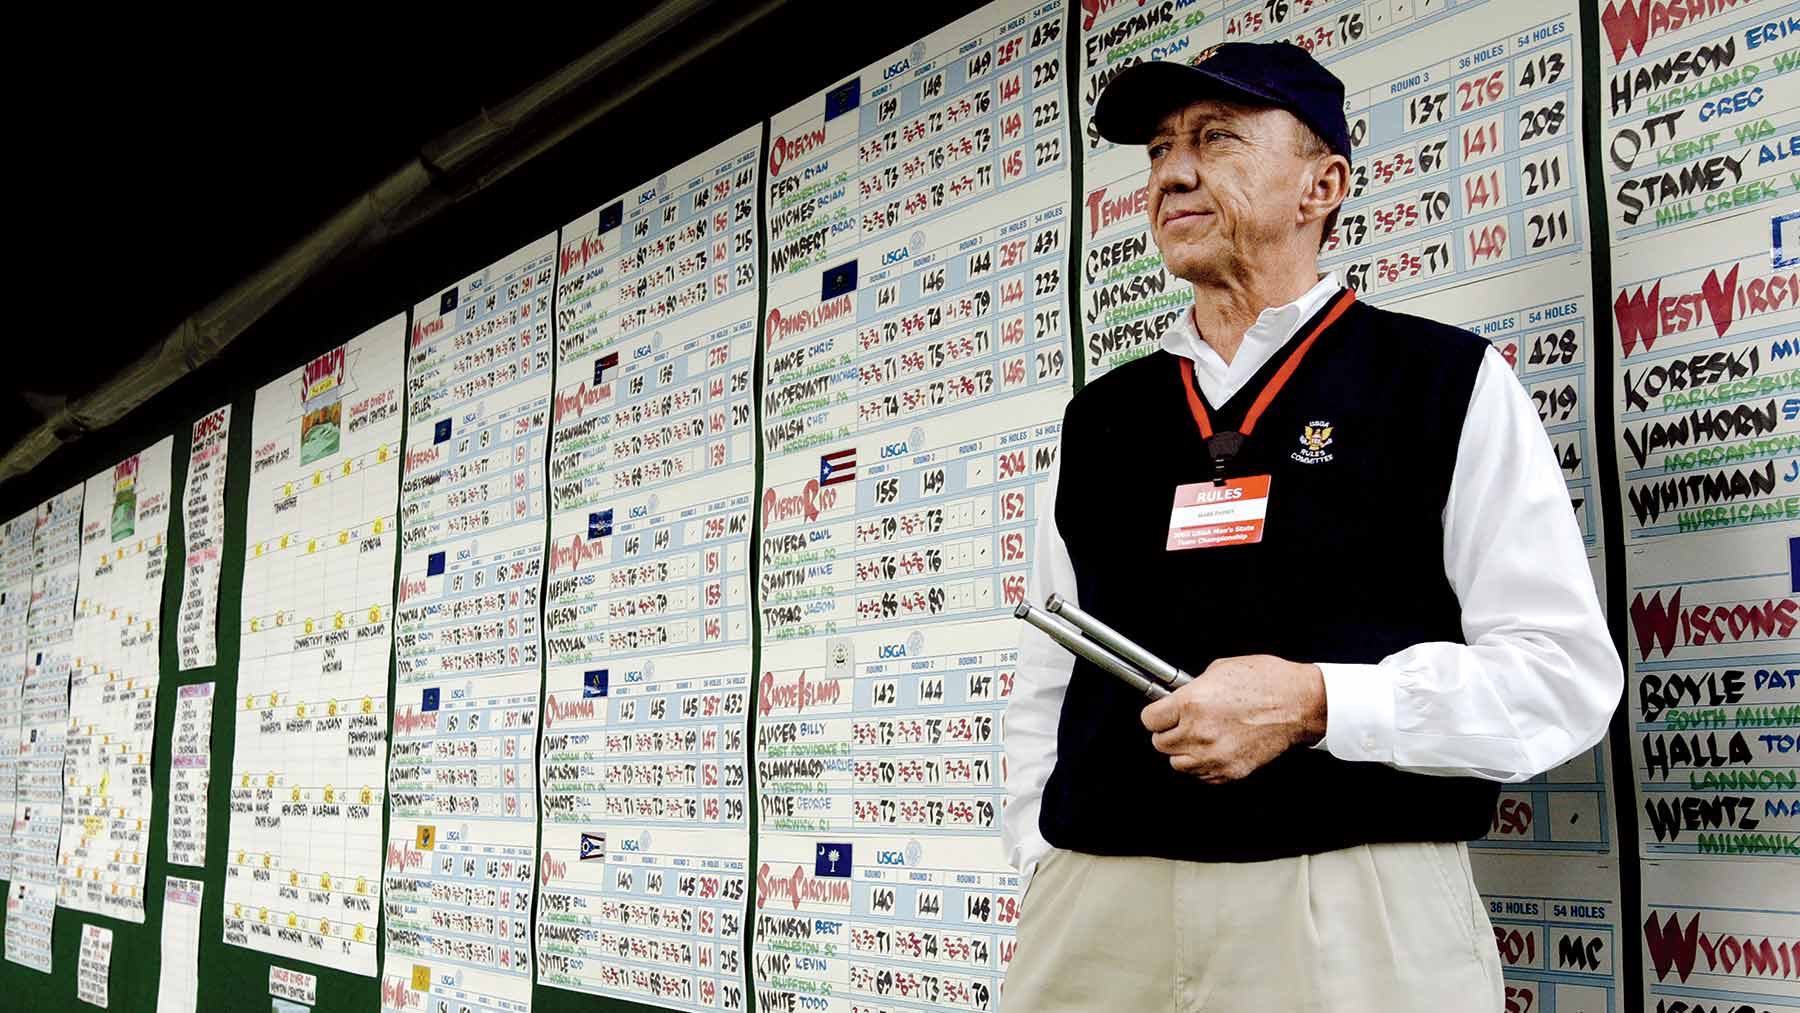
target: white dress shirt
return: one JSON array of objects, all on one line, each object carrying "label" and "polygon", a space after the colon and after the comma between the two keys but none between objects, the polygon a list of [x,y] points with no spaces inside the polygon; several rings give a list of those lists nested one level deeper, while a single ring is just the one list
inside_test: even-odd
[{"label": "white dress shirt", "polygon": [[[1327,733],[1317,746],[1344,760],[1378,762],[1417,772],[1518,782],[1537,775],[1591,748],[1604,734],[1623,687],[1623,668],[1606,627],[1561,469],[1530,399],[1501,354],[1489,348],[1472,389],[1442,520],[1444,570],[1459,600],[1465,644],[1433,642],[1414,645],[1373,665],[1336,663],[1328,658],[1288,658],[1318,664],[1325,678]],[[1075,657],[1036,630],[1023,624],[1017,680],[1003,719],[1008,791],[1002,832],[1010,863],[1028,878],[1050,847],[1038,829],[1043,790],[1057,759],[1057,728]],[[1261,312],[1229,364],[1199,336],[1190,312],[1161,337],[1161,349],[1194,361],[1196,382],[1211,406],[1228,401],[1341,287],[1332,273],[1293,303]],[[1052,592],[1078,604],[1073,566],[1053,513],[1062,457],[1058,454],[1040,494],[1027,600],[1040,603]]]}]

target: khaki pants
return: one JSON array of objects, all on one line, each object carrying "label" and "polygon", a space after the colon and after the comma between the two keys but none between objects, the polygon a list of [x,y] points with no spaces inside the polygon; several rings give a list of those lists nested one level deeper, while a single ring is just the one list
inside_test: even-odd
[{"label": "khaki pants", "polygon": [[1243,864],[1104,857],[1056,849],[1040,863],[1026,893],[1015,956],[1004,981],[1003,1013],[1365,1013],[1499,1013],[1503,1003],[1500,964],[1489,921],[1474,885],[1465,844],[1372,844],[1309,856]]}]

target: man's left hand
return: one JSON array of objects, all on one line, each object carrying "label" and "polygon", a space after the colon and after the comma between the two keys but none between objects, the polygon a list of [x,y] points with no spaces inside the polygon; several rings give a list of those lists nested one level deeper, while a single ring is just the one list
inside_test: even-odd
[{"label": "man's left hand", "polygon": [[1169,756],[1172,768],[1216,785],[1243,778],[1297,744],[1313,744],[1323,736],[1326,725],[1326,699],[1323,675],[1317,665],[1291,662],[1268,654],[1218,659],[1189,684],[1144,708],[1140,716],[1157,750]]}]

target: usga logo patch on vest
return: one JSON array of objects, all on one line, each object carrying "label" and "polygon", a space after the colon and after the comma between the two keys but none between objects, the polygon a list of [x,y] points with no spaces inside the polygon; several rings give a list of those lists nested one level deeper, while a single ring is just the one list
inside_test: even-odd
[{"label": "usga logo patch on vest", "polygon": [[1291,459],[1304,464],[1318,464],[1332,461],[1333,455],[1325,449],[1332,445],[1334,425],[1328,421],[1313,421],[1303,426],[1299,439],[1302,449],[1291,453]]}]

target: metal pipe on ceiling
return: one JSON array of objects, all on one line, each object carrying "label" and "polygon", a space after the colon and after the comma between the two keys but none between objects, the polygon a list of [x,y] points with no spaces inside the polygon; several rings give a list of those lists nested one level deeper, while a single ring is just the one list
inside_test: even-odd
[{"label": "metal pipe on ceiling", "polygon": [[[571,135],[735,36],[784,4],[786,0],[767,0],[696,39],[696,44],[641,78],[557,119],[535,122],[655,39],[710,7],[713,0],[668,0],[608,41],[502,103],[423,145],[415,157],[349,203],[270,262],[180,322],[161,341],[91,391],[69,401],[0,457],[0,482],[23,476],[62,446],[115,423],[178,380],[213,359],[267,313],[348,251],[378,247],[486,188]],[[505,147],[528,124],[540,127],[532,137],[518,137],[516,151]]]}]

